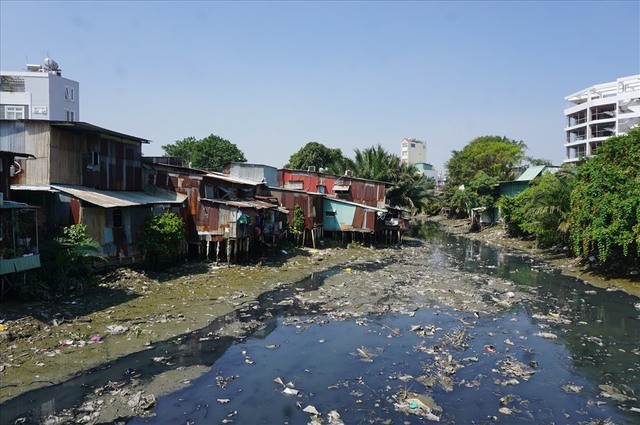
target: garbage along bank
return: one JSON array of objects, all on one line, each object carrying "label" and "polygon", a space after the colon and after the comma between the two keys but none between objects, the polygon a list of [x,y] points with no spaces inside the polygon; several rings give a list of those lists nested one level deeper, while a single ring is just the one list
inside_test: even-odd
[{"label": "garbage along bank", "polygon": [[[245,302],[246,289],[230,288],[222,297],[234,307],[232,314],[213,329],[199,329],[168,340],[155,340],[135,357],[124,357],[108,364],[112,382],[92,383],[90,394],[71,409],[54,413],[50,421],[66,418],[108,422],[120,418],[157,415],[160,424],[166,411],[161,396],[176,391],[180,400],[200,400],[204,392],[216,397],[204,405],[198,401],[184,410],[194,415],[205,410],[211,415],[225,413],[218,419],[252,424],[248,409],[241,409],[244,393],[257,398],[252,391],[270,385],[268,390],[292,405],[292,419],[304,414],[311,422],[330,417],[353,423],[355,409],[367,405],[374,421],[385,415],[415,415],[444,422],[458,418],[446,398],[467,391],[482,391],[496,403],[491,416],[537,415],[532,407],[543,401],[522,393],[543,384],[570,355],[579,372],[575,376],[568,373],[553,388],[571,396],[591,398],[576,406],[587,412],[579,418],[589,419],[597,413],[608,414],[618,406],[631,414],[637,407],[638,357],[640,353],[637,314],[632,298],[622,293],[601,291],[555,274],[540,263],[510,252],[499,251],[462,240],[451,239],[438,242],[408,241],[402,248],[386,251],[383,256],[364,259],[358,254],[323,276],[321,284],[306,282],[299,285],[278,285],[277,293],[267,290]],[[341,335],[345,344],[352,339],[358,343],[338,352],[337,361],[321,368],[325,346],[331,352]],[[314,382],[340,365],[356,374],[335,379],[329,386],[312,387]],[[332,405],[322,398],[330,391],[341,391],[349,389],[343,400],[353,398],[354,409]],[[105,340],[121,336],[136,339],[128,324],[117,320]],[[375,399],[367,398],[373,376],[381,376],[382,386],[373,391]],[[365,375],[353,365],[386,365]],[[246,336],[265,340],[247,345],[230,343]],[[291,330],[278,340],[269,340],[284,327]],[[266,382],[256,381],[255,376],[269,370]],[[156,368],[163,373],[146,374],[144,368]],[[269,403],[279,406],[280,398],[268,399]],[[356,339],[355,329],[367,330]],[[563,355],[557,359],[542,350]],[[306,357],[296,354],[308,348]],[[414,338],[409,345],[402,338]],[[380,404],[379,412],[370,406]],[[272,381],[280,375],[282,383]],[[278,369],[272,376],[269,367]],[[261,411],[269,406],[249,410]]]},{"label": "garbage along bank", "polygon": [[0,404],[30,390],[60,383],[94,367],[105,364],[132,353],[146,350],[155,343],[198,329],[252,301],[266,291],[293,283],[313,273],[341,264],[365,262],[385,259],[393,250],[389,249],[347,248],[319,250],[306,249],[272,258],[264,258],[260,265],[248,266],[217,267],[209,263],[189,263],[164,273],[152,274],[122,268],[102,277],[99,290],[83,297],[55,300],[50,303],[3,303],[0,314]]}]

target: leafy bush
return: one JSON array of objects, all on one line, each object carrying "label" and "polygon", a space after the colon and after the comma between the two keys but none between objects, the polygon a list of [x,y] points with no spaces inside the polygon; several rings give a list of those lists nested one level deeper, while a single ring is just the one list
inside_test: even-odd
[{"label": "leafy bush", "polygon": [[105,257],[99,244],[88,235],[86,226],[80,223],[63,228],[62,236],[45,239],[41,247],[41,268],[36,271],[37,277],[33,283],[39,293],[46,287],[53,295],[67,294],[73,291],[83,292],[87,287],[97,283],[93,270],[94,261],[104,261]]},{"label": "leafy bush", "polygon": [[504,196],[499,199],[498,204],[501,212],[501,216],[506,226],[509,235],[515,237],[522,237],[527,235],[527,233],[523,228],[524,214],[524,210],[522,207],[522,197]]},{"label": "leafy bush", "polygon": [[147,220],[139,238],[138,245],[146,260],[153,269],[172,261],[182,252],[184,239],[184,223],[181,217],[171,212],[166,212],[162,215],[150,216]]},{"label": "leafy bush", "polygon": [[539,246],[544,247],[568,243],[568,215],[570,208],[570,194],[573,186],[574,176],[570,171],[562,170],[555,174],[549,173],[535,179],[529,187],[515,197],[502,197],[499,202],[503,218],[507,226],[509,234],[513,236],[522,236],[531,235],[535,237]]},{"label": "leafy bush", "polygon": [[305,216],[303,211],[300,205],[296,205],[294,209],[294,214],[293,223],[289,227],[291,234],[295,239],[297,243],[300,243],[305,227]]}]

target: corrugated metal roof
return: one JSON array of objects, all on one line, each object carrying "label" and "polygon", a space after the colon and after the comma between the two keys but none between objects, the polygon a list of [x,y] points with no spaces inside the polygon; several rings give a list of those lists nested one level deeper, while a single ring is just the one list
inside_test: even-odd
[{"label": "corrugated metal roof", "polygon": [[60,185],[51,185],[52,188],[68,194],[87,202],[106,208],[125,207],[154,204],[173,203],[181,203],[187,198],[186,194],[171,192],[160,193],[152,195],[144,192],[124,191],[108,191],[80,186]]},{"label": "corrugated metal roof", "polygon": [[103,128],[86,122],[58,121],[51,121],[51,127],[86,133],[92,133],[105,134],[116,137],[124,138],[140,142],[141,143],[150,143],[149,140]]},{"label": "corrugated metal roof", "polygon": [[220,173],[210,172],[204,176],[227,181],[233,183],[255,186],[262,184],[266,184],[263,182],[258,182],[246,179],[236,177],[232,177],[229,175]]},{"label": "corrugated metal roof", "polygon": [[267,202],[256,200],[236,201],[215,199],[203,198],[202,199],[213,203],[217,203],[232,206],[239,208],[252,208],[257,210],[266,209],[282,209],[288,213],[287,210],[274,204]]},{"label": "corrugated metal roof", "polygon": [[387,210],[354,202],[347,201],[342,199],[325,196],[325,199],[329,201],[341,203],[356,206],[361,207],[365,209],[372,210],[380,212],[387,212]]},{"label": "corrugated metal roof", "polygon": [[10,189],[12,190],[19,191],[38,191],[51,192],[55,192],[56,190],[51,188],[49,185],[11,185]]},{"label": "corrugated metal roof", "polygon": [[515,180],[517,181],[530,181],[532,180],[543,172],[546,167],[546,166],[542,165],[540,166],[534,166],[530,167],[521,175]]}]

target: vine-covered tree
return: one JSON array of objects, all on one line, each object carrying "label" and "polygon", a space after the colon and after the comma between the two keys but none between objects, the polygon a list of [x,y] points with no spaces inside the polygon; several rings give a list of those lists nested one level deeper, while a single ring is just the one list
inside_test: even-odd
[{"label": "vine-covered tree", "polygon": [[577,255],[587,256],[596,255],[604,263],[614,258],[623,259],[629,264],[640,260],[640,127],[636,127],[625,135],[610,138],[598,149],[596,155],[585,160],[578,168],[575,187],[571,195],[571,211],[569,216],[570,234],[573,249]]},{"label": "vine-covered tree", "polygon": [[335,164],[341,164],[344,158],[340,149],[338,148],[329,148],[320,143],[314,142],[310,142],[295,153],[290,156],[289,161],[285,166],[287,168],[305,170],[310,166],[315,166],[318,170],[320,167],[327,168]]},{"label": "vine-covered tree", "polygon": [[247,162],[243,152],[233,143],[216,135],[212,134],[202,139],[198,140],[193,137],[188,137],[184,139],[177,141],[173,144],[162,146],[167,156],[180,156],[188,162],[190,167],[211,170],[219,170],[226,162]]},{"label": "vine-covered tree", "polygon": [[481,171],[500,181],[511,180],[515,177],[512,174],[513,170],[525,157],[526,146],[524,142],[509,139],[503,136],[482,136],[471,141],[460,151],[452,151],[452,157],[446,164],[449,177],[449,184],[454,187],[464,184],[469,184],[477,172]]}]

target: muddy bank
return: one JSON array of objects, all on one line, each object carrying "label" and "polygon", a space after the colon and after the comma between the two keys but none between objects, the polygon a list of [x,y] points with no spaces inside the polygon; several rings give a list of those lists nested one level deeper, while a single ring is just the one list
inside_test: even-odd
[{"label": "muddy bank", "polygon": [[557,252],[552,250],[536,248],[535,242],[509,237],[500,225],[485,228],[478,232],[470,232],[470,223],[468,219],[449,219],[445,216],[421,217],[420,220],[437,224],[441,230],[453,235],[483,242],[494,246],[506,248],[512,251],[521,253],[551,266],[560,271],[563,275],[577,278],[591,285],[613,291],[618,290],[640,298],[640,275],[634,272],[626,278],[610,277],[592,272],[576,258],[568,256],[565,252]]},{"label": "muddy bank", "polygon": [[108,363],[132,353],[143,351],[161,341],[204,327],[214,319],[255,301],[258,296],[266,291],[295,282],[315,272],[339,265],[347,266],[383,259],[392,253],[394,249],[347,249],[299,250],[253,266],[216,266],[210,263],[189,263],[165,273],[153,274],[122,269],[103,277],[99,290],[84,297],[59,299],[50,303],[3,303],[0,315],[0,404],[28,391],[60,383],[100,365]]}]

